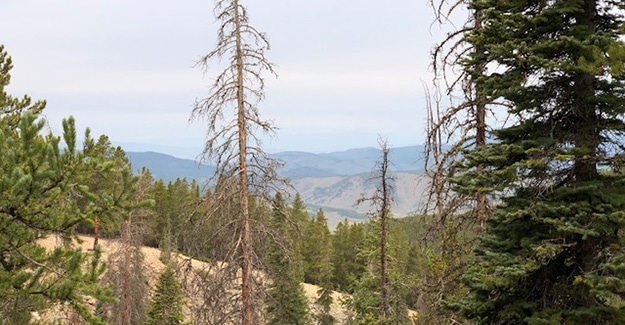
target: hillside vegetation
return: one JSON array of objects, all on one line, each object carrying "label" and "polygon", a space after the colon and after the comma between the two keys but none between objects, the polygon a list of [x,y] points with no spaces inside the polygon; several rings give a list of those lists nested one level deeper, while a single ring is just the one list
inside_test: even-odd
[{"label": "hillside vegetation", "polygon": [[[189,267],[179,267],[176,272],[184,294],[184,313],[186,321],[193,323],[193,310],[200,307],[193,305],[201,302],[201,293],[192,287],[197,284],[193,281],[194,275],[210,272],[214,265],[187,257],[181,254],[175,254],[172,258],[171,262],[176,265]],[[156,248],[142,246],[140,250],[143,257],[144,272],[150,288],[150,296],[153,295],[158,277],[166,268],[162,251]],[[48,323],[64,323],[71,315],[71,309],[67,309],[60,305],[52,307],[45,311],[33,313],[33,321]],[[334,302],[331,307],[331,314],[338,322],[346,321],[349,311],[340,303],[349,297],[349,295],[333,291],[332,296]],[[111,262],[110,253],[123,249],[123,243],[118,239],[99,239],[98,243],[102,246],[104,260]],[[311,311],[314,307],[320,287],[316,285],[305,283],[301,283]],[[72,246],[81,248],[84,252],[92,249],[95,237],[89,236],[79,236],[72,242]],[[67,244],[62,238],[52,236],[39,240],[39,244],[51,252],[55,247]],[[233,283],[232,287],[236,287],[240,283]],[[91,306],[95,311],[95,304]]]}]

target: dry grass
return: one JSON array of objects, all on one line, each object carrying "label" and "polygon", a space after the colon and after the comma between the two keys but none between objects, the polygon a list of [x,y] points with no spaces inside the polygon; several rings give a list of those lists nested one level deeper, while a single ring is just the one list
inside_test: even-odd
[{"label": "dry grass", "polygon": [[[148,282],[151,288],[154,288],[159,274],[164,270],[165,266],[161,260],[161,250],[149,247],[142,247],[147,274]],[[36,317],[44,321],[58,321],[62,324],[70,324],[69,320],[65,319],[67,314],[66,309],[61,306],[56,306],[41,316],[37,315]],[[346,296],[338,292],[333,292],[332,296],[334,301],[331,311],[332,315],[340,322],[347,317],[345,309],[341,306],[340,301]],[[192,269],[197,270],[210,270],[216,268],[207,263],[189,258],[183,255],[179,255],[174,258],[181,265],[188,266],[190,261]],[[312,310],[314,302],[317,298],[320,287],[313,284],[301,283]],[[116,250],[120,242],[116,240],[99,239],[99,243],[103,249],[103,260],[108,260],[108,253]],[[190,310],[194,301],[198,301],[198,297],[192,297],[189,291],[183,289],[193,287],[193,283],[182,283],[183,290],[189,307],[187,311],[187,318],[191,320]],[[79,236],[75,245],[82,247],[83,251],[92,250],[94,238],[86,236]],[[40,241],[40,244],[47,249],[52,250],[55,246],[63,244],[60,240],[52,236]],[[186,274],[181,282],[187,282],[192,281],[192,277],[190,277]]]}]

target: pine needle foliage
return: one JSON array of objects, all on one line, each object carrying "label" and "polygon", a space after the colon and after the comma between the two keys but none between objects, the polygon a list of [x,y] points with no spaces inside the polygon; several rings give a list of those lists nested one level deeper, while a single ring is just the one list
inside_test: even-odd
[{"label": "pine needle foliage", "polygon": [[334,301],[332,295],[332,291],[329,285],[329,282],[322,282],[320,288],[317,293],[318,295],[317,299],[315,300],[313,318],[317,325],[331,325],[336,324],[337,320],[331,312],[331,308]]},{"label": "pine needle foliage", "polygon": [[310,314],[307,299],[300,284],[302,280],[299,264],[295,257],[293,249],[297,244],[289,234],[292,230],[289,226],[285,202],[281,195],[277,194],[274,200],[272,212],[272,226],[274,239],[267,257],[267,262],[271,279],[271,283],[268,289],[266,307],[268,324],[301,325],[311,324]]},{"label": "pine needle foliage", "polygon": [[306,283],[321,285],[325,282],[330,282],[333,268],[332,263],[332,235],[328,227],[326,218],[323,210],[319,209],[314,219],[309,220],[307,225],[304,231],[304,235],[302,239],[302,246],[304,270],[304,279]]},{"label": "pine needle foliage", "polygon": [[[40,116],[46,102],[32,102],[28,95],[18,100],[4,91],[9,82],[12,60],[0,45],[0,298],[0,323],[13,324],[23,324],[28,322],[32,312],[40,312],[53,304],[63,305],[71,308],[79,318],[92,324],[102,324],[102,320],[93,315],[90,300],[108,301],[112,300],[110,292],[99,285],[99,276],[104,272],[104,264],[100,262],[101,250],[97,245],[91,254],[62,244],[50,252],[40,245],[38,240],[51,236],[56,236],[65,242],[69,242],[77,225],[94,219],[94,204],[79,204],[80,199],[96,196],[82,180],[107,163],[87,147],[80,151],[76,148],[76,131],[74,119],[70,118],[63,120],[63,136],[59,137],[45,132],[46,121]],[[110,202],[107,208],[115,208],[116,202]],[[91,141],[87,133],[85,142]],[[61,138],[65,144],[62,149]]]},{"label": "pine needle foliage", "polygon": [[171,325],[182,324],[184,320],[183,309],[183,298],[180,284],[171,266],[167,266],[159,276],[156,286],[153,298],[152,298],[145,325]]},{"label": "pine needle foliage", "polygon": [[332,273],[333,269],[332,260],[332,238],[323,209],[319,209],[314,219],[310,220],[306,237],[304,243],[304,249],[305,279],[307,283],[316,284],[320,286],[312,309],[313,319],[320,325],[327,325],[334,324],[338,321],[331,313],[332,305],[334,302],[332,295]]},{"label": "pine needle foliage", "polygon": [[507,102],[515,122],[508,127],[495,131],[496,141],[484,148],[468,151],[462,164],[465,173],[456,178],[458,193],[486,193],[499,196],[499,203],[476,252],[477,258],[463,279],[471,292],[471,297],[449,304],[479,324],[622,324],[625,320],[624,298],[625,294],[625,252],[623,227],[625,223],[625,177],[620,168],[622,161],[625,107],[625,88],[622,64],[625,52],[623,41],[623,4],[619,1],[575,0],[533,1],[477,0],[471,3],[472,8],[483,13],[483,27],[469,34],[467,40],[484,51],[472,54],[464,63],[469,68],[476,62],[487,62],[488,71],[474,71],[473,80],[482,88],[488,101],[499,100]]}]

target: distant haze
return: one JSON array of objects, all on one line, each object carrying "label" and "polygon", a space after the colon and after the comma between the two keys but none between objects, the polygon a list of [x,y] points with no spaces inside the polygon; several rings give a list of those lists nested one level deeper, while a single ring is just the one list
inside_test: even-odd
[{"label": "distant haze", "polygon": [[[216,65],[211,65],[207,74],[193,65],[215,45],[217,24],[213,15],[213,2],[196,0],[174,1],[157,0],[109,1],[62,0],[52,1],[0,1],[2,42],[13,59],[14,66],[9,92],[19,97],[27,93],[34,99],[48,100],[46,115],[55,134],[61,133],[61,118],[74,115],[79,130],[90,126],[95,136],[106,133],[114,144],[139,144],[152,150],[192,159],[198,157],[204,143],[206,128],[202,120],[189,124],[191,108],[196,99],[205,97],[216,73]],[[388,139],[391,147],[423,144],[426,101],[423,88],[433,77],[430,70],[430,51],[446,34],[434,21],[433,11],[425,1],[399,0],[389,4],[371,0],[272,0],[267,1],[242,1],[248,8],[251,24],[269,37],[272,46],[266,57],[276,64],[277,79],[267,76],[266,99],[259,106],[262,118],[275,121],[279,129],[275,137],[264,137],[263,147],[269,152],[296,150],[318,153],[376,146],[378,134]]]}]

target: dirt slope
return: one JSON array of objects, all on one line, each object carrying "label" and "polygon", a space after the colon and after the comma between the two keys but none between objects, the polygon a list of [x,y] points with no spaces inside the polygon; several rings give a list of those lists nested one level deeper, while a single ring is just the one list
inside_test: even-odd
[{"label": "dirt slope", "polygon": [[[165,266],[160,260],[161,252],[159,249],[148,247],[141,247],[145,258],[146,269],[148,273],[149,283],[152,288],[155,286],[158,276]],[[345,319],[346,315],[345,310],[341,307],[340,302],[344,295],[337,292],[333,292],[334,302],[331,313],[340,321]],[[118,246],[119,242],[115,240],[99,239],[99,243],[103,249],[103,259],[107,261],[109,252],[113,252]],[[311,308],[317,296],[317,293],[320,287],[310,284],[302,283],[303,288],[311,306]],[[79,242],[74,244],[80,245],[85,252],[93,248],[93,244],[94,238],[86,236],[79,236]],[[40,244],[46,248],[51,250],[56,246],[62,244],[61,240],[55,237],[49,237],[40,241]],[[54,315],[59,311],[41,315],[34,315],[36,319],[40,319],[45,321],[52,320],[59,320],[58,315]],[[203,262],[195,260],[190,260],[194,269],[201,269],[208,265]],[[183,259],[188,261],[188,257],[180,256],[178,258],[181,262]],[[191,297],[186,296],[187,300]]]}]

